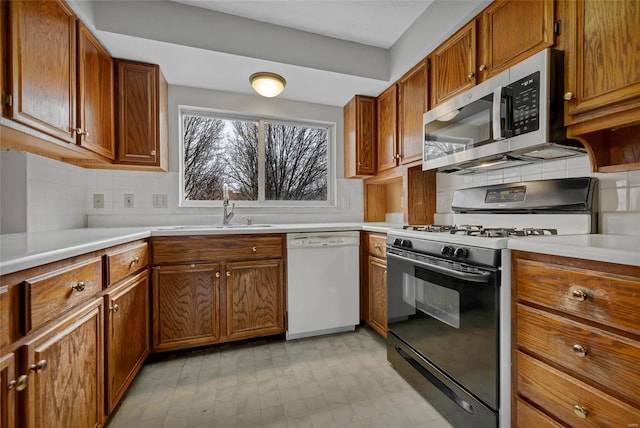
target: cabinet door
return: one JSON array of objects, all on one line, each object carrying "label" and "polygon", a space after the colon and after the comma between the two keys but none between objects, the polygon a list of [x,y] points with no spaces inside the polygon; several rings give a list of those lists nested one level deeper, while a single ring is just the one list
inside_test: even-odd
[{"label": "cabinet door", "polygon": [[396,167],[400,156],[397,143],[397,86],[394,84],[377,97],[377,171],[379,172]]},{"label": "cabinet door", "polygon": [[162,82],[159,67],[155,65],[121,60],[116,60],[116,67],[117,84],[116,91],[117,129],[117,162],[122,163],[130,163],[144,165],[160,165],[160,122],[160,103],[162,99],[159,93]]},{"label": "cabinet door", "polygon": [[78,128],[77,136],[78,144],[94,152],[113,160],[115,156],[114,125],[114,80],[113,61],[109,55],[95,38],[82,23],[78,22],[77,44],[78,48]]},{"label": "cabinet door", "polygon": [[76,105],[76,50],[75,37],[76,31],[75,16],[70,8],[61,1],[9,1],[10,67],[10,81],[12,100],[9,114],[13,120],[58,138],[69,143],[75,143]]},{"label": "cabinet door", "polygon": [[105,380],[106,386],[106,415],[112,411],[141,367],[149,351],[149,275],[147,270],[128,280],[105,295],[106,319],[106,351],[107,359]]},{"label": "cabinet door", "polygon": [[100,427],[103,421],[103,367],[104,363],[103,344],[103,327],[102,299],[99,299],[40,336],[26,343],[25,348],[25,364],[31,371],[27,393],[23,404],[25,427],[30,428],[89,427]]},{"label": "cabinet door", "polygon": [[153,351],[187,348],[215,343],[220,339],[219,317],[220,297],[220,267],[217,263],[202,265],[184,265],[155,267],[153,275]]},{"label": "cabinet door", "polygon": [[284,320],[283,265],[280,259],[255,262],[240,262],[227,264],[226,274],[227,306],[227,331],[229,339],[238,339],[285,332]]},{"label": "cabinet door", "polygon": [[356,95],[344,108],[344,132],[345,178],[354,178],[375,175],[376,159],[375,153],[376,143],[376,126],[375,122],[376,118],[376,111],[375,98]]},{"label": "cabinet door", "polygon": [[398,129],[401,163],[407,163],[421,159],[424,138],[423,123],[423,115],[427,109],[427,61],[422,61],[398,81]]},{"label": "cabinet door", "polygon": [[[18,381],[15,377],[15,357],[13,353],[0,357],[0,428],[14,428],[16,420],[15,415],[16,410],[15,403],[15,396],[18,389],[22,390],[23,386],[18,386]],[[19,381],[24,382],[29,378],[25,377]]]},{"label": "cabinet door", "polygon": [[369,306],[370,313],[369,318],[369,325],[379,334],[386,338],[387,334],[387,286],[386,275],[387,271],[386,260],[369,256],[368,262],[369,270],[368,274],[370,299]]},{"label": "cabinet door", "polygon": [[[627,111],[631,107],[638,108],[640,93],[640,18],[640,1],[620,1],[594,0],[567,2],[567,30],[575,33],[568,34],[565,49],[565,96],[570,100],[566,103],[565,114],[565,121],[567,125],[591,118]],[[619,117],[627,121],[637,121],[637,110],[633,116]],[[602,127],[617,126],[613,122]],[[623,104],[635,98],[635,103]]]},{"label": "cabinet door", "polygon": [[497,0],[484,10],[481,16],[482,24],[479,58],[478,75],[480,81],[484,81],[536,52],[554,44],[554,6],[552,0],[525,1],[519,0]]},{"label": "cabinet door", "polygon": [[431,109],[445,100],[470,88],[476,84],[476,21],[472,20],[430,54],[431,67],[430,82],[431,101],[430,105]]}]

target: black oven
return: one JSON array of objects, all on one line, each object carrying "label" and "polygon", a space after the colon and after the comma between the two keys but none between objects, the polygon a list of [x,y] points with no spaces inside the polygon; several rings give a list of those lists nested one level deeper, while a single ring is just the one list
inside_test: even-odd
[{"label": "black oven", "polygon": [[[464,247],[456,248],[440,244],[429,254],[416,250],[410,241],[389,236],[387,256],[388,270],[388,359],[401,374],[450,421],[459,427],[497,427],[499,400],[499,287],[500,283],[499,250]],[[466,261],[479,258],[488,265]]]}]

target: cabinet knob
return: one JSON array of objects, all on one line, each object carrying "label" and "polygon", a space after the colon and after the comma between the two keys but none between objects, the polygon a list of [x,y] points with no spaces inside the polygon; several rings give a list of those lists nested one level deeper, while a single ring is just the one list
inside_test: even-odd
[{"label": "cabinet knob", "polygon": [[563,100],[569,101],[573,99],[574,99],[574,94],[571,92],[566,92],[563,97],[565,99]]},{"label": "cabinet knob", "polygon": [[156,150],[152,150],[150,153],[151,156],[156,156]]},{"label": "cabinet knob", "polygon": [[227,277],[230,277],[231,276],[231,272],[229,271],[227,271],[226,274]]},{"label": "cabinet knob", "polygon": [[375,245],[374,243],[374,248],[379,249],[381,248],[381,245],[376,243]]},{"label": "cabinet knob", "polygon": [[362,166],[362,162],[358,162],[358,166]]},{"label": "cabinet knob", "polygon": [[586,419],[588,416],[589,412],[587,408],[583,406],[579,405],[574,405],[574,407],[573,409],[575,414],[579,417],[583,419]]},{"label": "cabinet knob", "polygon": [[579,301],[583,301],[587,299],[588,295],[586,291],[578,289],[576,289],[571,291],[571,297],[575,300]]},{"label": "cabinet knob", "polygon": [[83,281],[79,281],[77,284],[71,287],[73,291],[81,292],[85,290],[85,282]]},{"label": "cabinet knob", "polygon": [[140,262],[139,257],[136,257],[132,260],[131,265],[136,264],[138,264]]},{"label": "cabinet knob", "polygon": [[220,278],[221,275],[220,272],[216,272],[215,275],[216,278]]},{"label": "cabinet knob", "polygon": [[252,251],[255,252],[257,252],[257,248],[255,245],[253,248],[252,246]]},{"label": "cabinet knob", "polygon": [[114,304],[109,310],[114,313],[118,312],[119,310],[119,306],[118,304]]},{"label": "cabinet knob", "polygon": [[44,372],[47,368],[48,364],[47,360],[41,360],[37,362],[37,363],[30,366],[30,370],[36,372],[36,373],[40,373]]},{"label": "cabinet knob", "polygon": [[77,133],[76,134],[81,136],[83,135],[87,137],[87,139],[90,135],[89,132],[85,131],[84,131],[80,128],[76,128],[73,130]]},{"label": "cabinet knob", "polygon": [[475,77],[475,73],[472,71],[470,72],[469,72],[468,76],[468,80],[470,81]]},{"label": "cabinet knob", "polygon": [[21,375],[16,379],[11,381],[8,385],[8,389],[13,389],[14,387],[17,391],[21,391],[27,388],[28,384],[28,375]]},{"label": "cabinet knob", "polygon": [[577,355],[583,357],[587,355],[587,349],[584,347],[578,344],[574,344],[572,348],[573,352]]},{"label": "cabinet knob", "polygon": [[484,64],[481,64],[479,67],[479,71],[482,72],[486,70],[487,68],[488,67]]},{"label": "cabinet knob", "polygon": [[401,159],[401,155],[400,154],[396,154],[395,157],[397,159]]}]

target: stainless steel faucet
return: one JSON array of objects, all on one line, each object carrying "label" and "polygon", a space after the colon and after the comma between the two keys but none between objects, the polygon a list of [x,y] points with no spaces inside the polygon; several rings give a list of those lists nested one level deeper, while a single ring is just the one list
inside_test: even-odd
[{"label": "stainless steel faucet", "polygon": [[223,225],[229,225],[232,218],[233,218],[234,214],[235,207],[235,203],[232,202],[231,211],[228,210],[229,204],[228,186],[225,182],[223,185]]}]

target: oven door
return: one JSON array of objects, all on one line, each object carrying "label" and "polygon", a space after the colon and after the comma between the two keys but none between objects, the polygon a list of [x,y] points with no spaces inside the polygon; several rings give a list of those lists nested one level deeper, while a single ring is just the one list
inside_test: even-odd
[{"label": "oven door", "polygon": [[444,259],[421,255],[393,248],[387,251],[388,263],[388,330],[417,353],[490,408],[497,410],[498,406],[499,328],[499,270],[495,268],[481,268]]}]

